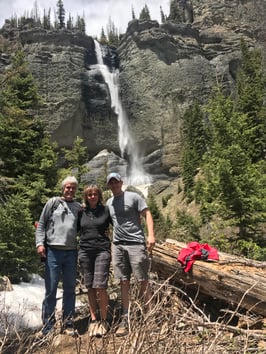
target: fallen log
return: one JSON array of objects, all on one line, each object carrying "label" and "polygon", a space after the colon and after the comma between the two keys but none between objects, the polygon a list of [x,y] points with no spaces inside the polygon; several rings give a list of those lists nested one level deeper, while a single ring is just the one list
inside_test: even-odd
[{"label": "fallen log", "polygon": [[156,245],[153,251],[153,257],[151,271],[157,274],[159,278],[166,279],[170,278],[169,282],[178,286],[197,289],[201,293],[219,299],[255,314],[266,317],[266,263],[254,261],[220,252],[219,253],[219,261],[215,262],[196,260],[189,272],[185,273],[181,265],[177,260],[178,253],[181,249],[186,247],[186,244],[175,240],[167,239],[164,243]]}]

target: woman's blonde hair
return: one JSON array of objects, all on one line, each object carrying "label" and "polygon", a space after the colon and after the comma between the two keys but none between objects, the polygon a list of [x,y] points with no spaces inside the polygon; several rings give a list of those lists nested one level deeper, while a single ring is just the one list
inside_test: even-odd
[{"label": "woman's blonde hair", "polygon": [[94,192],[98,194],[99,199],[98,204],[103,204],[103,194],[101,188],[94,184],[92,184],[84,188],[83,195],[83,199],[86,206],[88,206],[89,205],[88,198],[87,198],[90,193]]}]

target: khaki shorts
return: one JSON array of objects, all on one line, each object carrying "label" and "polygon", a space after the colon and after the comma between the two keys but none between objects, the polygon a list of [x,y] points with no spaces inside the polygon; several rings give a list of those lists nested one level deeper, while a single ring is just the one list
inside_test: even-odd
[{"label": "khaki shorts", "polygon": [[148,280],[149,275],[150,261],[147,252],[145,244],[112,244],[112,261],[114,273],[115,278],[119,280],[130,280],[132,273],[137,281],[144,281]]}]

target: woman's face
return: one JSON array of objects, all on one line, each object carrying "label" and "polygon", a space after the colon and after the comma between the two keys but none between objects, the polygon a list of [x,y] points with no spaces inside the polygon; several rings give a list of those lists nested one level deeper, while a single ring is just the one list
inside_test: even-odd
[{"label": "woman's face", "polygon": [[91,208],[95,208],[97,205],[99,201],[99,195],[97,191],[98,190],[90,190],[87,195],[87,201],[89,204]]}]

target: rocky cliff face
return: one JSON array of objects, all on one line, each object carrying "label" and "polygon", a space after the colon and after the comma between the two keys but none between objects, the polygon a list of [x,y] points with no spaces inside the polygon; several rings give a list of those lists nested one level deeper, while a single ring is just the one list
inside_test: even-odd
[{"label": "rocky cliff face", "polygon": [[[33,74],[38,80],[41,95],[45,103],[39,113],[47,124],[47,128],[54,140],[58,142],[59,146],[71,147],[74,139],[78,136],[82,137],[88,146],[91,156],[108,146],[118,153],[117,142],[117,119],[111,108],[109,92],[99,71],[90,69],[92,65],[96,65],[95,47],[93,39],[80,33],[74,35],[70,32],[64,31],[60,32],[20,31],[19,37],[27,56]],[[105,54],[108,65],[118,65],[110,54],[111,50]]]},{"label": "rocky cliff face", "polygon": [[[230,90],[233,86],[240,57],[240,41],[243,37],[250,46],[260,46],[265,54],[265,0],[239,0],[215,1],[205,0],[195,1],[191,5],[190,11],[183,24],[165,23],[160,25],[155,21],[140,22],[136,20],[129,23],[127,31],[117,52],[110,48],[104,48],[104,62],[115,69],[120,64],[120,88],[121,98],[128,115],[129,127],[144,159],[144,164],[149,173],[158,175],[162,173],[168,176],[178,176],[180,155],[180,131],[184,112],[195,99],[203,102],[207,100],[213,87],[217,81],[224,83]],[[0,32],[7,40],[21,43],[33,74],[37,80],[44,104],[38,113],[47,124],[47,129],[60,146],[70,147],[77,135],[82,137],[88,147],[89,159],[104,149],[119,155],[117,118],[111,107],[110,91],[96,65],[95,45],[93,39],[82,34],[74,34],[66,31],[58,32],[49,32],[42,30],[21,30],[17,32],[5,25]],[[0,59],[0,70],[3,70],[9,59],[2,53]]]},{"label": "rocky cliff face", "polygon": [[127,32],[119,49],[121,76],[121,94],[128,111],[131,127],[144,154],[148,154],[157,149],[160,149],[161,167],[169,173],[178,173],[180,153],[180,128],[184,111],[196,99],[202,102],[207,100],[213,87],[217,82],[224,83],[230,90],[234,84],[240,57],[240,42],[242,38],[251,46],[260,46],[265,54],[265,14],[265,1],[209,1],[193,1],[193,23],[176,24],[166,23],[161,25],[151,22],[141,23],[134,21],[129,24]]}]

